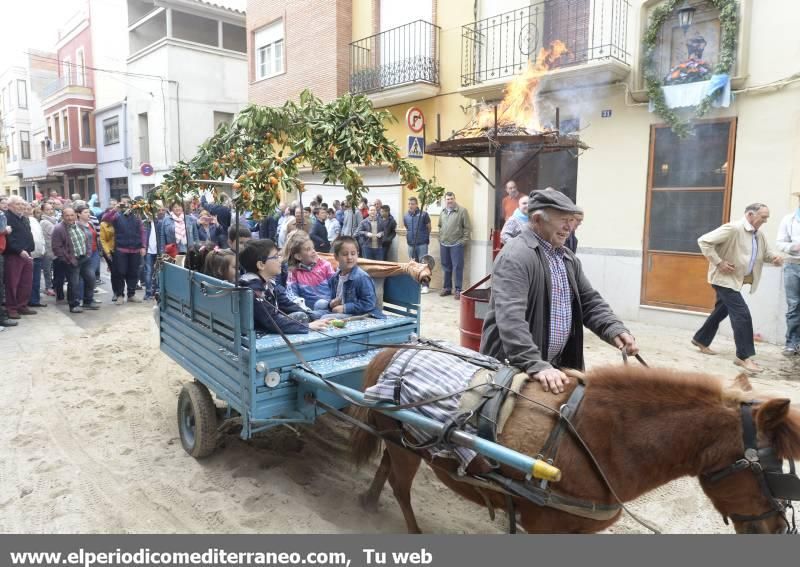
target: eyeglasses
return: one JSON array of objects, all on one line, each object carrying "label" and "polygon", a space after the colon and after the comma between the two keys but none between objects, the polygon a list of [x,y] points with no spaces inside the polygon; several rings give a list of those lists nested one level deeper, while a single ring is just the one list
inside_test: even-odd
[{"label": "eyeglasses", "polygon": [[283,257],[282,253],[278,253],[278,254],[271,256],[267,256],[260,258],[260,261],[265,262],[272,260],[279,259]]}]

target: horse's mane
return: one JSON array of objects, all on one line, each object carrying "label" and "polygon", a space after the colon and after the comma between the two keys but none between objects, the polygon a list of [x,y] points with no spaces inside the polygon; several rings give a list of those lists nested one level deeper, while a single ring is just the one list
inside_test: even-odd
[{"label": "horse's mane", "polygon": [[593,369],[586,374],[587,394],[591,388],[593,400],[618,404],[643,404],[648,405],[652,403],[667,404],[672,402],[683,406],[698,405],[718,405],[723,402],[737,403],[751,398],[738,388],[724,388],[721,380],[714,376],[697,372],[629,365],[630,366],[606,366]]}]

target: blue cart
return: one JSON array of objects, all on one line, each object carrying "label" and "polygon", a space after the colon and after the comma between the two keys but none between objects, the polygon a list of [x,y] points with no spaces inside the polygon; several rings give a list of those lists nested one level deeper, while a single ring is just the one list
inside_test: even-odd
[{"label": "blue cart", "polygon": [[[208,456],[215,450],[220,433],[231,424],[241,425],[241,438],[248,439],[259,432],[285,424],[311,424],[327,410],[342,410],[352,401],[362,402],[363,371],[384,345],[396,345],[416,341],[420,326],[420,286],[414,279],[405,274],[388,277],[376,282],[386,319],[368,318],[348,321],[345,328],[287,336],[292,348],[278,335],[258,335],[254,328],[252,291],[167,263],[159,273],[160,293],[158,315],[161,350],[191,374],[196,381],[184,384],[179,396],[177,413],[180,438],[186,452],[197,458]],[[447,439],[452,443],[473,448],[478,452],[538,478],[556,480],[561,474],[548,464],[459,430],[447,432]],[[393,411],[391,416],[437,436],[445,426],[411,411]],[[211,393],[225,406],[218,409]],[[303,357],[302,363],[293,348]]]}]

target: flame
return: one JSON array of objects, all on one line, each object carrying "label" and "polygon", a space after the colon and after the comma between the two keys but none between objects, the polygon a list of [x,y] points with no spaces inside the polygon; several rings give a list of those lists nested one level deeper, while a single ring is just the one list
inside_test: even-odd
[{"label": "flame", "polygon": [[[525,128],[530,132],[537,132],[543,130],[535,104],[541,77],[549,71],[568,50],[566,45],[561,40],[555,40],[551,44],[549,49],[541,48],[535,62],[530,62],[526,71],[515,78],[505,89],[505,97],[497,108],[497,120],[498,126],[516,126]],[[477,124],[480,129],[494,128],[495,112],[493,107],[481,109],[477,117]]]}]

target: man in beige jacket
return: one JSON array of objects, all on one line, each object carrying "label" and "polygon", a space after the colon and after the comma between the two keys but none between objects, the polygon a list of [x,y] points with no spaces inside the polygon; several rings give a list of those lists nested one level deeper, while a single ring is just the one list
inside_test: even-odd
[{"label": "man in beige jacket", "polygon": [[751,360],[755,353],[751,315],[740,291],[744,284],[751,284],[750,293],[754,293],[759,283],[763,262],[769,262],[777,266],[783,265],[783,258],[768,244],[766,236],[760,229],[769,219],[769,211],[765,204],[755,203],[746,207],[744,219],[728,223],[698,238],[699,247],[710,263],[708,275],[708,281],[715,290],[717,300],[713,311],[691,341],[705,354],[717,354],[708,347],[715,337],[720,323],[730,315],[736,348],[735,364],[750,372],[758,372],[762,369]]}]

